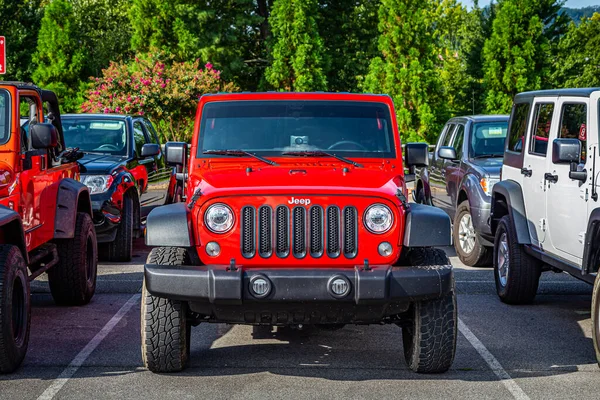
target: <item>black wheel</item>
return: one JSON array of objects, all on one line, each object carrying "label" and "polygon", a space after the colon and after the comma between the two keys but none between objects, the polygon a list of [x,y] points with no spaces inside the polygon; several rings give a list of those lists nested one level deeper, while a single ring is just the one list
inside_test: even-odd
[{"label": "black wheel", "polygon": [[[405,359],[410,369],[419,373],[439,373],[447,371],[451,366],[455,356],[457,332],[457,307],[454,286],[449,294],[437,299],[416,302],[411,306],[409,323],[403,327],[402,333]],[[451,265],[444,252],[438,249],[428,249],[413,249],[408,257],[412,266],[437,267]]]},{"label": "black wheel", "polygon": [[130,261],[132,257],[134,218],[134,204],[133,200],[130,196],[126,195],[123,198],[123,207],[121,213],[121,220],[117,230],[116,239],[112,242],[108,243],[107,248],[108,253],[107,256],[108,260],[114,262],[126,262]]},{"label": "black wheel", "polygon": [[[144,281],[142,292],[141,319],[141,349],[144,366],[153,372],[177,372],[185,368],[189,360],[190,350],[191,326],[187,318],[187,303],[180,301],[154,296],[148,292]],[[189,264],[189,258],[186,250],[182,248],[165,247],[153,249],[148,257],[147,263],[151,264],[172,265],[184,265]]]},{"label": "black wheel", "polygon": [[0,373],[10,373],[17,369],[22,362],[27,352],[30,330],[30,312],[31,308],[30,297],[30,289],[25,261],[19,248],[12,245],[0,245]]},{"label": "black wheel", "polygon": [[600,367],[600,274],[598,274],[595,280],[593,291],[591,311],[592,329],[592,336],[597,362]]},{"label": "black wheel", "polygon": [[458,207],[456,213],[453,226],[454,247],[461,262],[468,266],[488,266],[492,264],[492,250],[482,245],[478,236],[474,229],[468,201],[463,201]]},{"label": "black wheel", "polygon": [[77,213],[74,238],[56,240],[59,260],[57,264],[48,270],[48,276],[51,293],[56,303],[60,305],[83,305],[88,303],[94,295],[96,286],[98,252],[94,226],[91,217],[85,213]]},{"label": "black wheel", "polygon": [[498,295],[503,302],[510,304],[527,304],[532,302],[536,295],[539,283],[539,279],[541,272],[541,263],[536,259],[525,253],[523,246],[518,244],[516,233],[513,222],[509,215],[505,215],[500,221],[495,236],[494,257],[493,255],[495,282]]}]

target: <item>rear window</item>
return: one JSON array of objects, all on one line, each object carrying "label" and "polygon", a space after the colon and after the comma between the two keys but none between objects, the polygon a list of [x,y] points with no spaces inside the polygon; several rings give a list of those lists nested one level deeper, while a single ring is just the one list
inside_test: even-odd
[{"label": "rear window", "polygon": [[395,158],[395,143],[389,108],[384,103],[347,101],[239,101],[209,102],[203,107],[198,146],[198,157],[206,157],[204,152],[210,150],[242,150],[261,155],[277,156],[288,151],[327,151],[345,157],[362,157]]},{"label": "rear window", "polygon": [[4,144],[8,141],[10,133],[10,96],[7,90],[0,90],[0,144]]},{"label": "rear window", "polygon": [[518,103],[513,107],[512,118],[511,116],[510,135],[508,141],[508,151],[519,153],[523,151],[525,136],[527,129],[528,118],[530,109],[530,103]]}]

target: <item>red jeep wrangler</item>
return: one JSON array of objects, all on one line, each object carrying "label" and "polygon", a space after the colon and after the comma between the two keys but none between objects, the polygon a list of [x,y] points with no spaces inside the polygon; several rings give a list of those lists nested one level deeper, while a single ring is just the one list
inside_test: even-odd
[{"label": "red jeep wrangler", "polygon": [[[262,94],[221,94],[202,97],[198,107],[189,163],[186,143],[167,143],[167,162],[185,167],[179,176],[185,184],[185,202],[155,208],[148,216],[146,243],[154,247],[146,263],[141,312],[142,357],[150,371],[164,372],[182,370],[188,360],[190,348],[190,326],[205,322],[216,322],[272,326],[298,326],[310,324],[335,328],[348,324],[396,324],[403,328],[404,354],[409,367],[416,372],[442,372],[452,365],[456,344],[457,316],[452,267],[444,253],[431,247],[451,245],[450,220],[443,211],[426,205],[408,204],[400,140],[392,101],[388,96],[314,93],[270,93]],[[427,145],[415,144],[407,146],[406,166],[427,164]]]},{"label": "red jeep wrangler", "polygon": [[[6,82],[0,82],[0,373],[11,372],[19,366],[27,351],[30,323],[30,282],[47,270],[51,293],[57,304],[80,305],[88,303],[94,294],[96,282],[97,254],[96,236],[92,220],[90,195],[86,186],[78,182],[79,172],[76,160],[81,154],[65,148],[57,98],[54,93],[29,84]],[[21,128],[20,116],[25,116],[23,122],[30,123],[27,131]],[[48,111],[46,118],[52,123],[44,123],[44,102]]]}]

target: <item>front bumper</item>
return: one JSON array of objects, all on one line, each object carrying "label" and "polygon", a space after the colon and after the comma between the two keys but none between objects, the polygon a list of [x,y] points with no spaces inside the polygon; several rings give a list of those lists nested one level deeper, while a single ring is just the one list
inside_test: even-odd
[{"label": "front bumper", "polygon": [[491,232],[490,222],[491,208],[489,203],[484,205],[484,207],[471,207],[471,214],[473,226],[475,231],[480,237],[484,239],[484,245],[493,245],[493,236]]},{"label": "front bumper", "polygon": [[[186,301],[192,311],[213,322],[283,325],[297,323],[367,323],[382,322],[406,311],[412,302],[439,298],[449,293],[452,287],[453,274],[451,266],[429,267],[403,267],[381,266],[345,268],[246,269],[241,267],[234,270],[223,265],[195,266],[171,266],[148,264],[144,266],[146,290],[155,296]],[[259,298],[250,291],[251,279],[259,275],[266,278],[271,282],[271,290],[265,298]],[[351,285],[347,295],[340,298],[332,294],[330,286],[333,277],[343,277]]]},{"label": "front bumper", "polygon": [[97,241],[101,243],[106,242],[111,242],[115,240],[118,226],[119,226],[121,218],[121,210],[114,205],[113,204],[110,197],[103,194],[96,194],[91,196],[92,203],[93,219],[97,236]]}]

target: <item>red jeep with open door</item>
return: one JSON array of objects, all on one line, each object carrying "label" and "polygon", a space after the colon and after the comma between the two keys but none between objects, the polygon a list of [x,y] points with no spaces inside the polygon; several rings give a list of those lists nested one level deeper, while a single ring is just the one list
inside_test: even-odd
[{"label": "red jeep with open door", "polygon": [[[30,281],[47,271],[52,296],[58,305],[80,305],[88,303],[94,294],[96,282],[97,254],[96,236],[91,216],[91,203],[88,188],[78,181],[79,175],[77,160],[81,155],[76,151],[65,147],[57,98],[54,93],[29,84],[10,82],[0,82],[0,373],[9,373],[19,366],[27,351],[30,323]],[[29,130],[22,129],[20,120],[23,116],[28,120]],[[44,116],[44,105],[48,112]],[[44,123],[45,118],[51,123]]]}]

